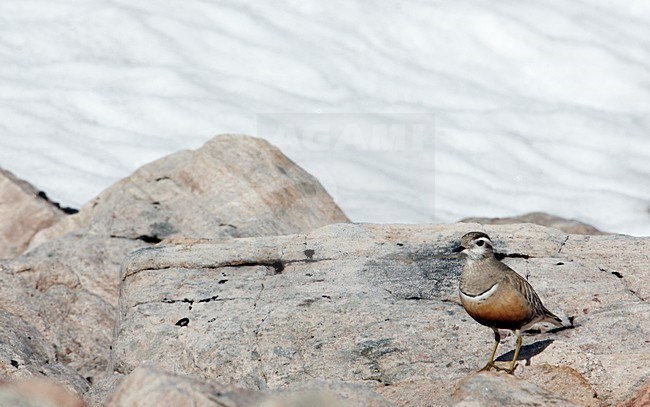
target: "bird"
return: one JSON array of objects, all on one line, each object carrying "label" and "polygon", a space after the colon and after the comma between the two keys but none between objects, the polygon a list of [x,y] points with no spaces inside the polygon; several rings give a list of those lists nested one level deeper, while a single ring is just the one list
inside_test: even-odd
[{"label": "bird", "polygon": [[[480,232],[469,232],[462,236],[460,243],[453,251],[461,253],[466,259],[459,281],[460,300],[467,313],[477,322],[492,329],[494,333],[495,343],[488,362],[480,371],[488,371],[493,367],[498,371],[502,370],[513,375],[517,366],[516,362],[522,343],[521,332],[538,323],[548,323],[559,327],[563,326],[562,320],[546,308],[529,282],[515,271],[495,257],[492,242],[487,234]],[[501,339],[499,329],[513,331],[517,338],[514,356],[509,368],[504,369],[494,365],[494,358]]]}]

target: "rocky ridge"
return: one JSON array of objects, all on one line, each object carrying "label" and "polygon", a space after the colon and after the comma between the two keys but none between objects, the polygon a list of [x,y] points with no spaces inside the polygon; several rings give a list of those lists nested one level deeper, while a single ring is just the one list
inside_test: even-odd
[{"label": "rocky ridge", "polygon": [[[145,166],[102,193],[74,215],[67,215],[46,200],[36,202],[55,214],[52,226],[12,224],[39,220],[39,216],[8,218],[7,211],[0,210],[0,224],[28,232],[12,258],[0,261],[0,375],[9,382],[0,387],[0,399],[43,405],[48,397],[57,405],[83,404],[112,406],[161,405],[162,400],[182,400],[204,406],[347,405],[477,405],[642,405],[650,380],[650,303],[650,239],[618,235],[568,234],[558,229],[527,224],[375,225],[350,223],[318,182],[262,139],[228,135],[215,138],[198,150],[177,153]],[[546,304],[572,327],[526,334],[516,375],[474,372],[485,363],[493,339],[490,330],[472,321],[458,303],[456,287],[462,261],[449,251],[469,229],[489,232],[503,260],[531,281]],[[498,361],[512,358],[513,341],[509,336],[500,349]],[[524,221],[562,225],[561,219],[540,215]],[[25,197],[33,200],[37,191],[21,185]],[[570,233],[591,233],[581,225]]]}]

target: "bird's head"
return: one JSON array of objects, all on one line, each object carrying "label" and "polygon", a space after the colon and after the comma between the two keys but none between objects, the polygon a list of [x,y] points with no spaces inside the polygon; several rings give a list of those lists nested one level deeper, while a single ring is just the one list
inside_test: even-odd
[{"label": "bird's head", "polygon": [[469,260],[474,261],[489,257],[493,255],[493,245],[488,235],[482,232],[469,232],[462,236],[459,246],[452,251],[466,255]]}]

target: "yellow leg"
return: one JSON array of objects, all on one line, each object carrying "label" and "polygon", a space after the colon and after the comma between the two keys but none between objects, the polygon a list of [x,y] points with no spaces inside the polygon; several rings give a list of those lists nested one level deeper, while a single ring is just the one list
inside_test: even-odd
[{"label": "yellow leg", "polygon": [[517,342],[512,363],[510,368],[506,370],[507,373],[512,374],[513,374],[515,370],[517,365],[516,363],[522,343],[522,339],[521,334],[519,330],[516,330],[515,333],[517,337]]},{"label": "yellow leg", "polygon": [[498,347],[500,342],[500,335],[498,331],[498,329],[493,328],[494,332],[495,342],[490,358],[488,362],[480,371],[489,371],[492,367],[496,367],[494,365],[494,358]]}]

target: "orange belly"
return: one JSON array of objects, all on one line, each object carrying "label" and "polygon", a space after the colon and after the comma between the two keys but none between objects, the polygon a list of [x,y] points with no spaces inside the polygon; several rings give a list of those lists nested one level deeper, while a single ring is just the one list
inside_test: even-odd
[{"label": "orange belly", "polygon": [[461,303],[470,316],[478,322],[486,326],[502,329],[519,329],[532,318],[534,310],[523,297],[523,296],[513,289],[507,286],[501,287],[492,295],[482,302],[476,302],[464,299],[461,295]]}]

